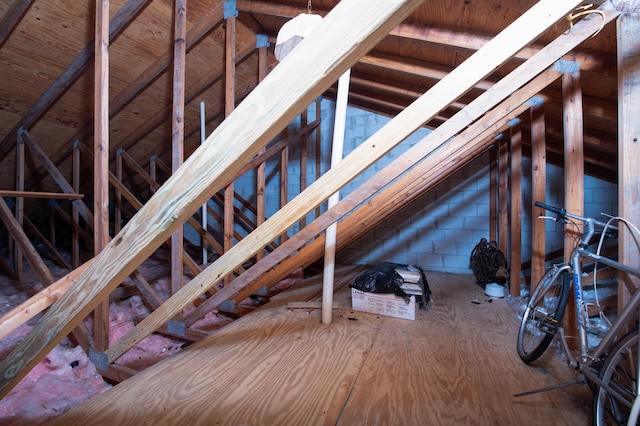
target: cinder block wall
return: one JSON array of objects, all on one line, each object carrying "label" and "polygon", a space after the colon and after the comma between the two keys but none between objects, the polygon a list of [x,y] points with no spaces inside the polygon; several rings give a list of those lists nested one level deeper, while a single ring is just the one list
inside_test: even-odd
[{"label": "cinder block wall", "polygon": [[[468,267],[470,253],[480,239],[489,237],[489,156],[485,153],[451,176],[435,188],[338,254],[338,261],[344,263],[375,264],[386,261],[419,265],[424,269],[459,273],[471,273]],[[345,156],[390,121],[390,118],[349,107],[347,113],[344,152]],[[617,210],[617,186],[589,177],[585,177],[585,201],[587,214],[596,215],[603,211],[615,214]],[[356,188],[412,145],[418,142],[429,132],[422,128],[340,191],[343,196]],[[528,158],[523,161],[523,234],[522,261],[530,258],[531,208],[531,166]],[[329,169],[335,110],[335,103],[324,99],[321,104],[322,111],[322,173]],[[269,217],[280,208],[280,166],[277,160],[267,162],[266,212]],[[562,169],[549,165],[547,172],[547,200],[548,204],[563,205],[564,194]],[[289,154],[289,200],[300,193],[299,145],[293,145]],[[250,201],[255,201],[255,175],[249,173],[236,181],[236,191]],[[548,251],[562,247],[562,228],[551,222],[547,224],[548,236]],[[309,156],[308,183],[315,180],[315,156],[314,144],[309,142]],[[315,117],[314,107],[310,106],[309,117]],[[299,128],[299,124],[293,122],[291,129]],[[309,214],[308,221],[312,221],[315,215]],[[297,231],[297,226],[288,235]],[[327,208],[323,202],[322,211]],[[509,255],[509,247],[505,251]]]}]

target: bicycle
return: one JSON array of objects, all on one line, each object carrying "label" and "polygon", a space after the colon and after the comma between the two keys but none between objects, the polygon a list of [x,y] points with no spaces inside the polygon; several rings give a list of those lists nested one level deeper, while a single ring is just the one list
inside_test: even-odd
[{"label": "bicycle", "polygon": [[[579,378],[573,382],[513,395],[517,397],[558,388],[577,383],[588,383],[594,394],[592,415],[594,425],[635,423],[640,409],[640,399],[638,391],[639,349],[640,340],[637,322],[640,306],[640,291],[635,291],[622,311],[610,325],[607,331],[597,345],[590,347],[587,338],[588,305],[584,300],[582,280],[582,259],[590,259],[640,278],[640,270],[599,254],[606,237],[617,238],[618,227],[611,224],[614,220],[621,221],[637,233],[637,229],[622,218],[610,218],[606,223],[590,218],[570,213],[563,209],[536,201],[537,206],[554,213],[555,217],[542,217],[562,223],[584,224],[584,231],[576,240],[569,261],[549,268],[533,291],[525,308],[517,339],[517,349],[520,357],[527,365],[539,359],[555,337],[559,336],[562,348],[569,360],[569,364],[580,372]],[[574,294],[578,335],[578,357],[574,357],[569,347],[562,323],[570,294]],[[589,250],[595,235],[600,236],[597,251]],[[633,329],[622,336],[621,335],[630,324],[634,325]]]}]

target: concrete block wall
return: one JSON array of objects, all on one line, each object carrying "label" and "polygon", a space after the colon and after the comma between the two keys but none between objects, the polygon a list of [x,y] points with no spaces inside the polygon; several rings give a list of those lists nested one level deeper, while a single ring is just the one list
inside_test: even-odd
[{"label": "concrete block wall", "polygon": [[[418,265],[424,269],[457,273],[472,273],[468,268],[470,252],[480,239],[489,237],[489,156],[485,153],[432,190],[338,254],[337,261],[345,263],[375,264],[385,261]],[[390,118],[349,107],[347,113],[344,152],[345,156],[389,122]],[[617,186],[586,176],[585,183],[586,214],[595,215],[603,211],[615,214],[617,210]],[[531,160],[524,158],[523,163],[523,194],[524,198],[522,236],[523,234],[522,261],[529,260],[530,254],[531,216]],[[422,128],[341,190],[341,197],[359,186],[410,146],[418,142],[429,132]],[[322,174],[329,170],[335,108],[333,101],[321,100]],[[280,208],[280,168],[278,159],[272,159],[267,164],[266,215],[270,216]],[[564,194],[562,169],[548,165],[547,176],[547,200],[548,204],[563,205]],[[292,145],[289,154],[289,200],[300,192],[299,145]],[[251,202],[255,202],[255,176],[251,172],[236,181],[236,191]],[[562,228],[549,221],[548,226],[548,251],[562,246]],[[311,140],[308,145],[309,157],[307,179],[310,185],[315,179],[315,147]],[[309,107],[309,117],[315,117],[315,104]],[[299,123],[293,122],[290,128],[299,129]],[[314,219],[313,213],[308,216],[308,222]],[[326,203],[322,204],[322,211],[326,210]],[[297,225],[288,235],[298,230]]]}]

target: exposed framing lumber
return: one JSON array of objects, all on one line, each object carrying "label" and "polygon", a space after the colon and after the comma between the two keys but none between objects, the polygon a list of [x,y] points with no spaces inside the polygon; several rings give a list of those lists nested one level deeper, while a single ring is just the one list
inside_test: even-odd
[{"label": "exposed framing lumber", "polygon": [[56,199],[62,199],[71,200],[83,198],[85,194],[69,193],[43,192],[25,191],[0,190],[0,197],[16,197],[33,198]]},{"label": "exposed framing lumber", "polygon": [[[456,116],[457,120],[450,120],[413,147],[394,162],[394,166],[402,165],[399,170],[410,167],[430,152],[430,150],[452,136],[502,99],[510,94],[512,90],[524,84],[535,75],[592,34],[599,28],[599,23],[592,21],[590,26],[588,20],[570,36],[561,37],[539,56],[538,61],[533,61],[518,72],[500,82],[490,91],[482,95]],[[198,313],[188,316],[187,323],[195,321],[197,316],[205,313],[246,285],[251,282],[270,275],[265,281],[274,282],[289,274],[291,270],[280,265],[273,274],[264,274],[270,268],[287,257],[292,251],[297,249],[336,220],[366,199],[399,174],[392,174],[385,170],[344,198],[332,211],[333,217],[326,213],[273,252],[260,264],[255,265],[228,286],[224,288],[197,309]],[[529,97],[558,77],[559,73],[550,70],[551,78],[536,87],[536,91],[529,93]],[[371,229],[368,227],[375,218],[369,217],[362,222],[368,226],[359,225],[359,229]],[[292,262],[299,266],[305,262],[299,252]],[[317,246],[318,239],[301,250],[307,252],[311,245]],[[357,214],[351,214],[349,218],[357,217]],[[322,223],[318,228],[314,228],[318,223]],[[398,189],[393,193],[401,193]],[[609,20],[614,18],[609,15]],[[418,177],[413,176],[414,181]]]},{"label": "exposed framing lumber", "polygon": [[53,276],[33,245],[31,243],[20,224],[13,215],[11,210],[2,197],[0,197],[0,218],[15,242],[21,249],[22,253],[29,263],[40,281],[45,287],[54,282]]},{"label": "exposed framing lumber", "polygon": [[[344,248],[412,200],[418,197],[423,191],[440,182],[446,174],[445,170],[457,169],[476,156],[484,149],[484,144],[472,149],[477,143],[489,138],[497,132],[508,126],[508,122],[513,115],[518,115],[529,107],[525,102],[538,91],[558,78],[561,74],[550,69],[516,92],[496,108],[474,123],[464,132],[442,147],[435,146],[462,129],[490,107],[486,102],[499,102],[492,94],[478,100],[470,110],[462,112],[451,120],[449,125],[444,128],[437,139],[428,136],[339,202],[336,206],[323,214],[264,259],[235,280],[230,287],[224,288],[184,319],[187,324],[192,324],[235,292],[251,283],[252,285],[240,291],[234,299],[243,299],[266,283],[277,282],[289,275],[295,268],[308,266],[322,256],[326,236],[321,235],[309,244],[304,245],[331,224],[350,213],[338,226],[338,249]],[[420,161],[429,162],[423,167],[412,167]],[[437,152],[437,158],[424,158],[433,152]],[[286,258],[296,250],[300,250],[292,257]],[[383,187],[383,192],[374,194]],[[354,212],[350,210],[360,205]],[[404,176],[399,176],[408,169]],[[527,78],[525,74],[519,78]]]},{"label": "exposed framing lumber", "polygon": [[514,119],[510,132],[510,175],[511,179],[510,184],[510,198],[511,202],[510,215],[511,243],[508,255],[510,259],[510,290],[511,296],[520,296],[521,278],[522,248],[522,212],[523,208],[522,204],[522,131],[519,119]]},{"label": "exposed framing lumber", "polygon": [[[173,49],[169,49],[152,64],[122,91],[113,98],[110,103],[110,117],[113,117],[127,105],[131,100],[167,69],[172,62],[173,56]],[[223,12],[223,3],[220,3],[192,27],[187,34],[186,41],[188,49],[194,46],[222,20]],[[63,145],[63,149],[55,153],[52,157],[56,164],[60,164],[70,156],[72,152],[66,147],[71,146],[74,141],[79,140],[85,140],[91,137],[93,130],[93,124],[89,122]],[[40,172],[35,172],[29,180],[34,181],[39,180]]]},{"label": "exposed framing lumber", "polygon": [[[57,168],[55,165],[33,139],[27,130],[21,129],[19,136],[26,144],[34,155],[38,159],[48,172],[56,183],[64,193],[72,194],[76,194],[76,190],[71,185]],[[93,226],[93,214],[82,200],[73,199],[72,204],[78,209],[79,213],[87,223]]]},{"label": "exposed framing lumber", "polygon": [[[225,118],[229,116],[235,108],[236,96],[236,86],[235,82],[236,70],[236,16],[232,14],[226,18],[225,37],[225,108],[224,112]],[[232,181],[224,188],[224,194],[223,213],[224,217],[223,224],[223,244],[225,253],[232,249],[234,242],[234,232],[235,227],[234,212],[234,182]],[[224,279],[226,285],[231,279],[231,275],[227,275]]]},{"label": "exposed framing lumber", "polygon": [[[25,177],[25,143],[19,136],[16,141],[16,164],[15,168],[16,184],[16,192],[20,191],[24,191],[25,185],[24,181]],[[23,280],[23,257],[21,245],[15,245],[13,250],[14,258],[14,270],[18,280]],[[16,220],[20,226],[23,226],[24,218],[24,197],[17,197],[15,201],[15,208],[14,213]],[[11,250],[11,244],[9,244],[7,249]]]},{"label": "exposed framing lumber", "polygon": [[490,184],[489,191],[489,241],[497,241],[497,222],[498,218],[497,211],[497,199],[498,201],[497,192],[498,176],[497,153],[497,146],[495,143],[489,151],[489,180]]},{"label": "exposed framing lumber", "polygon": [[[638,206],[640,190],[640,178],[638,174],[638,165],[640,161],[640,121],[637,114],[640,109],[640,42],[637,35],[640,30],[640,4],[635,2],[635,12],[622,14],[617,24],[618,58],[618,99],[619,103],[618,144],[618,156],[619,160],[618,185],[619,189],[618,200],[619,215],[640,227],[640,210]],[[633,234],[627,227],[622,227],[619,244],[619,253],[620,261],[626,264],[635,265],[640,264],[640,255],[638,247],[638,236]],[[625,274],[618,284],[618,310],[623,308],[632,290],[640,285],[639,279]]]},{"label": "exposed framing lumber", "polygon": [[[471,50],[478,50],[492,39],[492,35],[468,30],[462,31],[458,28],[449,28],[441,26],[419,27],[409,22],[402,22],[389,32],[391,36],[456,47]],[[292,18],[302,13],[307,13],[306,7],[293,5],[275,4],[271,1],[259,0],[237,0],[238,9],[245,12],[263,14],[288,18]],[[613,55],[589,49],[581,49],[567,53],[572,59],[581,63],[585,71],[597,72],[609,75],[614,73],[609,65],[615,63]],[[524,60],[528,60],[545,46],[541,43],[535,42],[516,53],[513,58]],[[328,12],[314,6],[314,13],[324,16]]]},{"label": "exposed framing lumber", "polygon": [[[233,174],[282,128],[368,49],[418,5],[418,1],[399,1],[389,6],[387,1],[355,0],[340,2],[322,23],[324,31],[315,31],[279,65],[211,135],[204,146],[166,183],[97,258],[78,280],[72,289],[60,299],[0,366],[2,397],[50,349],[72,328],[77,319],[91,309],[95,299],[106,293],[139,264],[214,192],[220,188],[219,174]],[[347,166],[330,171],[304,192],[322,200],[348,179],[350,174],[359,172],[385,153],[423,122],[411,117],[417,107],[421,117],[427,117],[455,98],[472,84],[512,55],[513,51],[530,41],[579,3],[543,0],[484,48],[483,55],[474,56],[437,85],[422,98],[395,119],[356,151],[354,161],[343,161]],[[269,219],[278,226],[268,226],[268,221],[234,247],[211,266],[207,274],[201,274],[139,324],[134,331],[109,350],[109,359],[113,360],[140,337],[149,333],[219,278],[230,272],[252,252],[308,210],[309,198],[303,195]],[[327,52],[320,63],[305,60],[306,51]],[[236,144],[227,145],[211,143],[218,138],[223,139],[235,135]],[[279,91],[278,82],[286,79],[288,91]],[[85,284],[92,278],[101,278],[90,288]],[[244,118],[253,117],[254,126],[247,126]],[[349,171],[340,177],[341,168]],[[361,152],[374,152],[364,157]],[[295,97],[288,96],[289,92],[297,93]],[[349,19],[357,14],[359,19]]]},{"label": "exposed framing lumber", "polygon": [[0,21],[0,49],[8,39],[13,30],[19,23],[28,11],[33,1],[34,0],[14,0]]},{"label": "exposed framing lumber", "polygon": [[[266,163],[263,158],[256,167],[256,227],[260,226],[266,219],[265,199],[266,183]],[[268,60],[267,43],[258,48],[258,83],[261,83],[267,75]],[[256,253],[256,258],[258,261],[262,259],[265,251],[261,250]],[[266,149],[262,148],[259,155],[256,157],[262,157],[265,153]]]},{"label": "exposed framing lumber", "polygon": [[546,145],[545,132],[544,111],[541,100],[543,99],[537,98],[530,110],[531,123],[532,169],[532,197],[531,201],[532,215],[532,228],[531,237],[532,241],[531,258],[531,268],[530,291],[533,292],[537,284],[544,274],[545,266],[546,240],[546,225],[543,220],[537,220],[538,216],[546,214],[542,209],[533,205],[537,201],[546,202]]},{"label": "exposed framing lumber", "polygon": [[[234,247],[236,251],[245,250],[244,255],[240,252],[237,256],[250,256],[256,248],[291,225],[355,176],[368,167],[385,153],[372,156],[370,149],[376,151],[386,144],[394,145],[406,137],[444,106],[438,102],[430,103],[431,95],[443,102],[451,102],[458,97],[460,93],[452,93],[452,87],[464,91],[470,86],[456,84],[456,79],[462,79],[467,84],[474,85],[474,79],[483,79],[488,64],[479,58],[486,58],[486,50],[499,55],[508,55],[509,51],[494,47],[506,40],[512,41],[514,34],[510,34],[510,30],[515,31],[516,22],[497,37],[493,43],[471,58],[400,114],[302,193],[273,216],[261,227]],[[478,108],[476,117],[486,111],[487,96],[492,97],[494,105],[528,80],[514,81],[523,78],[521,73],[516,73],[515,77],[503,79],[500,85],[494,87],[490,95],[481,96],[482,100],[472,102],[473,108]],[[140,324],[140,328],[128,334],[108,351],[110,360],[115,360],[132,344],[145,336],[154,326],[144,329],[145,323],[159,322],[161,320],[152,318],[152,314]],[[192,286],[208,288],[200,281],[222,276],[239,263],[224,264],[233,252],[228,252],[214,263],[201,275],[186,286],[185,290]],[[465,110],[459,121],[450,120],[428,136],[433,138],[436,146],[448,139],[460,129],[455,128],[462,120],[467,126],[474,113]],[[210,300],[221,302],[238,290],[241,285],[237,280],[220,290]],[[544,69],[545,59],[552,61],[559,57],[551,54],[551,58],[541,55],[543,59],[530,65],[524,73],[537,74]],[[173,297],[162,306],[170,310],[181,309],[181,301]],[[424,156],[414,155],[413,150],[410,156],[402,155],[402,160],[407,167]],[[420,111],[417,122],[410,118],[414,111]],[[430,145],[425,142],[412,147],[426,149]],[[346,204],[344,215],[355,206]],[[366,183],[372,185],[380,184],[372,178]],[[252,268],[239,278],[245,278]],[[242,262],[243,258],[234,262]],[[249,245],[253,241],[253,248]]]},{"label": "exposed framing lumber", "polygon": [[[185,74],[186,64],[186,0],[175,0],[174,20],[175,24],[174,35],[173,76],[172,122],[171,161],[171,170],[173,175],[182,166],[184,159],[184,131],[185,109],[185,94],[186,78]],[[180,226],[171,234],[171,293],[174,294],[182,288],[184,263],[183,255],[184,235],[184,227]],[[182,314],[176,316],[177,321],[182,320]]]},{"label": "exposed framing lumber", "polygon": [[[563,119],[565,136],[564,143],[565,199],[564,208],[573,213],[579,215],[584,215],[584,156],[583,135],[582,92],[580,84],[580,72],[578,64],[561,61],[558,66],[565,71],[562,80],[562,86],[564,101]],[[564,259],[567,261],[573,249],[576,236],[582,233],[582,224],[565,224]],[[574,298],[569,298],[564,324],[566,335],[574,336],[578,333]],[[575,340],[569,344],[576,347]]]},{"label": "exposed framing lumber", "polygon": [[[108,114],[109,94],[109,36],[108,29],[110,0],[96,0],[95,35],[94,96],[94,152],[93,213],[94,254],[99,253],[107,244],[109,240],[109,120]],[[109,302],[108,297],[104,297],[94,311],[94,341],[96,350],[103,351],[109,346]]]},{"label": "exposed framing lumber", "polygon": [[510,237],[509,232],[509,223],[508,219],[509,215],[508,195],[509,181],[508,175],[509,165],[509,145],[503,134],[496,135],[496,142],[498,146],[498,240],[497,242],[499,249],[508,254]]},{"label": "exposed framing lumber", "polygon": [[[30,129],[63,94],[76,80],[84,71],[94,56],[94,42],[92,41],[80,52],[72,62],[58,78],[21,119],[0,143],[0,162],[8,154],[13,147],[13,139],[21,128]],[[113,41],[137,16],[150,2],[150,0],[130,0],[115,14],[110,23],[109,35],[109,39]]]}]

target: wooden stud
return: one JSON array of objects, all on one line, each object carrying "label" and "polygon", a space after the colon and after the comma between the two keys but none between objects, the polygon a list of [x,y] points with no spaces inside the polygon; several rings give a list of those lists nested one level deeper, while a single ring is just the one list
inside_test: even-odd
[{"label": "wooden stud", "polygon": [[509,146],[508,141],[504,140],[504,135],[500,134],[497,140],[498,148],[498,180],[499,178],[498,187],[498,247],[503,253],[508,254],[509,250],[509,224],[508,219],[509,215],[508,196],[509,181],[508,177],[509,159]]},{"label": "wooden stud", "polygon": [[538,219],[538,216],[546,214],[543,209],[533,206],[536,201],[546,202],[546,142],[545,133],[544,110],[540,100],[536,100],[530,111],[531,122],[532,170],[532,196],[531,203],[532,207],[531,258],[531,272],[530,291],[533,292],[537,284],[544,274],[545,268],[546,240],[546,224],[544,220]]},{"label": "wooden stud", "polygon": [[[172,124],[172,141],[171,170],[174,175],[182,165],[184,157],[184,130],[185,108],[185,78],[186,56],[186,0],[176,0],[174,18],[175,25],[174,38],[173,91]],[[184,231],[183,226],[179,226],[171,235],[171,294],[177,293],[183,286],[183,271],[184,267],[183,250],[183,241]],[[177,315],[176,320],[180,321],[183,316]]]},{"label": "wooden stud", "polygon": [[20,248],[24,256],[30,264],[39,280],[45,287],[54,282],[53,276],[33,245],[23,230],[22,226],[16,219],[8,206],[2,197],[0,197],[0,219],[9,232],[13,239]]},{"label": "wooden stud", "polygon": [[[235,108],[236,87],[235,82],[236,66],[236,16],[227,16],[225,43],[225,117],[229,116]],[[224,252],[228,252],[234,246],[234,231],[235,227],[234,212],[234,194],[235,190],[233,180],[226,187],[224,191],[224,201],[223,205],[224,213],[224,229],[223,236]],[[228,275],[224,278],[225,285],[230,282],[232,276]]]},{"label": "wooden stud", "polygon": [[[481,153],[485,146],[481,143],[506,127],[511,115],[518,115],[530,107],[524,102],[557,79],[561,74],[553,70],[547,70],[522,89],[515,92],[501,104],[476,121],[464,132],[437,150],[437,158],[429,155],[438,145],[463,128],[498,100],[489,92],[476,105],[454,117],[449,121],[445,129],[425,138],[340,201],[335,207],[327,211],[260,262],[200,306],[184,320],[190,325],[245,286],[252,284],[240,293],[246,297],[266,283],[277,282],[289,275],[296,268],[308,266],[322,256],[326,237],[319,234],[330,225],[350,213],[338,226],[338,249],[344,248],[429,188],[437,184],[447,175],[446,171],[460,167]],[[421,160],[426,163],[399,176],[406,170],[411,168]],[[363,204],[381,188],[385,190]],[[305,245],[310,240],[316,236],[315,240]],[[295,252],[295,256],[287,257]]]},{"label": "wooden stud", "polygon": [[[618,135],[618,156],[619,160],[618,185],[619,190],[618,201],[619,216],[640,227],[640,209],[638,195],[640,191],[640,178],[638,172],[638,164],[640,164],[640,121],[637,116],[640,109],[640,41],[637,36],[640,29],[640,8],[636,1],[636,8],[634,12],[622,14],[617,23],[618,73],[618,98],[619,112]],[[638,246],[638,235],[632,233],[627,227],[622,226],[619,243],[619,256],[621,262],[631,265],[640,265],[640,256]],[[622,309],[631,292],[640,287],[640,281],[638,277],[625,276],[619,281],[618,292],[618,310]]]},{"label": "wooden stud", "polygon": [[[0,397],[4,396],[95,304],[95,300],[107,293],[138,265],[213,193],[220,189],[219,183],[235,173],[242,164],[253,156],[304,108],[390,30],[421,3],[417,0],[398,1],[391,4],[385,0],[352,0],[340,2],[320,25],[323,31],[315,31],[275,68],[270,74],[209,137],[206,144],[159,190],[98,257],[73,286],[43,317],[7,358],[0,365]],[[207,273],[198,276],[144,320],[131,332],[109,349],[109,360],[116,359],[127,349],[151,332],[223,276],[229,273],[266,242],[315,206],[318,200],[324,199],[387,152],[443,107],[454,100],[480,79],[576,6],[579,1],[542,0],[482,49],[482,53],[471,57],[448,76],[351,154],[342,167],[331,170],[280,211],[210,266]],[[322,61],[308,61],[307,52],[323,52]],[[212,143],[233,137],[235,144]],[[253,126],[246,126],[247,119],[252,121]],[[351,19],[357,13],[360,19]]]},{"label": "wooden stud", "polygon": [[497,145],[494,144],[489,151],[490,160],[489,161],[490,176],[489,181],[490,182],[489,193],[489,241],[497,241],[497,237],[498,233],[497,228],[498,217],[497,212],[498,193],[497,189],[498,169]]},{"label": "wooden stud", "polygon": [[[19,132],[21,128],[30,129],[79,77],[94,57],[94,42],[91,42],[83,49],[56,80],[20,120],[0,143],[0,162],[8,154],[13,145],[13,137]],[[110,32],[110,37],[114,38],[119,34],[137,17],[139,13],[151,0],[129,0],[114,16],[111,21]]]},{"label": "wooden stud", "polygon": [[[288,187],[289,187],[288,183],[289,171],[288,173],[289,150],[288,145],[285,145],[282,149],[280,153],[280,188],[279,192],[280,200],[280,208],[282,209],[288,202]],[[288,237],[286,228],[280,236],[280,244],[286,241]],[[288,138],[288,126],[283,131],[281,136],[283,140]]]},{"label": "wooden stud", "polygon": [[[74,270],[80,266],[80,233],[81,229],[79,221],[80,217],[76,207],[72,202],[71,207],[72,249],[72,264]],[[80,149],[75,142],[73,145],[72,164],[72,187],[75,193],[80,191],[80,180],[81,154]]]},{"label": "wooden stud", "polygon": [[[49,158],[33,139],[27,130],[22,129],[19,136],[26,144],[29,148],[32,154],[38,159],[48,172],[61,190],[65,193],[72,194],[76,194],[76,192],[63,175]],[[79,213],[87,223],[93,226],[93,214],[82,200],[75,199],[71,201],[75,207],[78,209]]]},{"label": "wooden stud", "polygon": [[[584,215],[584,155],[583,136],[582,93],[580,83],[580,74],[579,65],[574,63],[563,63],[568,67],[575,67],[570,71],[564,72],[562,80],[562,88],[564,100],[563,116],[565,137],[564,142],[565,200],[564,207],[567,211],[579,215]],[[574,246],[575,238],[582,233],[582,224],[565,224],[564,256],[565,262],[569,258]],[[575,298],[569,298],[564,324],[566,335],[575,336],[577,332],[575,308]],[[576,348],[575,340],[569,342],[571,347]]]},{"label": "wooden stud", "polygon": [[[108,114],[109,92],[109,0],[96,0],[95,43],[94,90],[95,94],[94,103],[94,183],[93,187],[94,197],[94,221],[93,225],[94,239],[94,254],[100,253],[110,240],[109,231],[109,148],[109,118]],[[109,302],[108,297],[104,297],[94,311],[94,338],[96,350],[100,352],[105,351],[109,344]]]},{"label": "wooden stud", "polygon": [[522,245],[522,133],[519,118],[517,123],[512,123],[510,142],[510,199],[510,215],[511,243],[509,252],[505,253],[510,261],[510,270],[509,277],[511,296],[520,297],[521,277],[521,269],[522,257],[521,259]]},{"label": "wooden stud", "polygon": [[[15,168],[16,178],[16,196],[14,213],[16,220],[21,227],[23,225],[24,213],[24,197],[17,194],[24,191],[25,187],[25,148],[23,138],[18,137],[16,141],[16,164]],[[14,247],[14,271],[17,279],[21,281],[23,278],[23,257],[21,245],[17,244]]]}]

